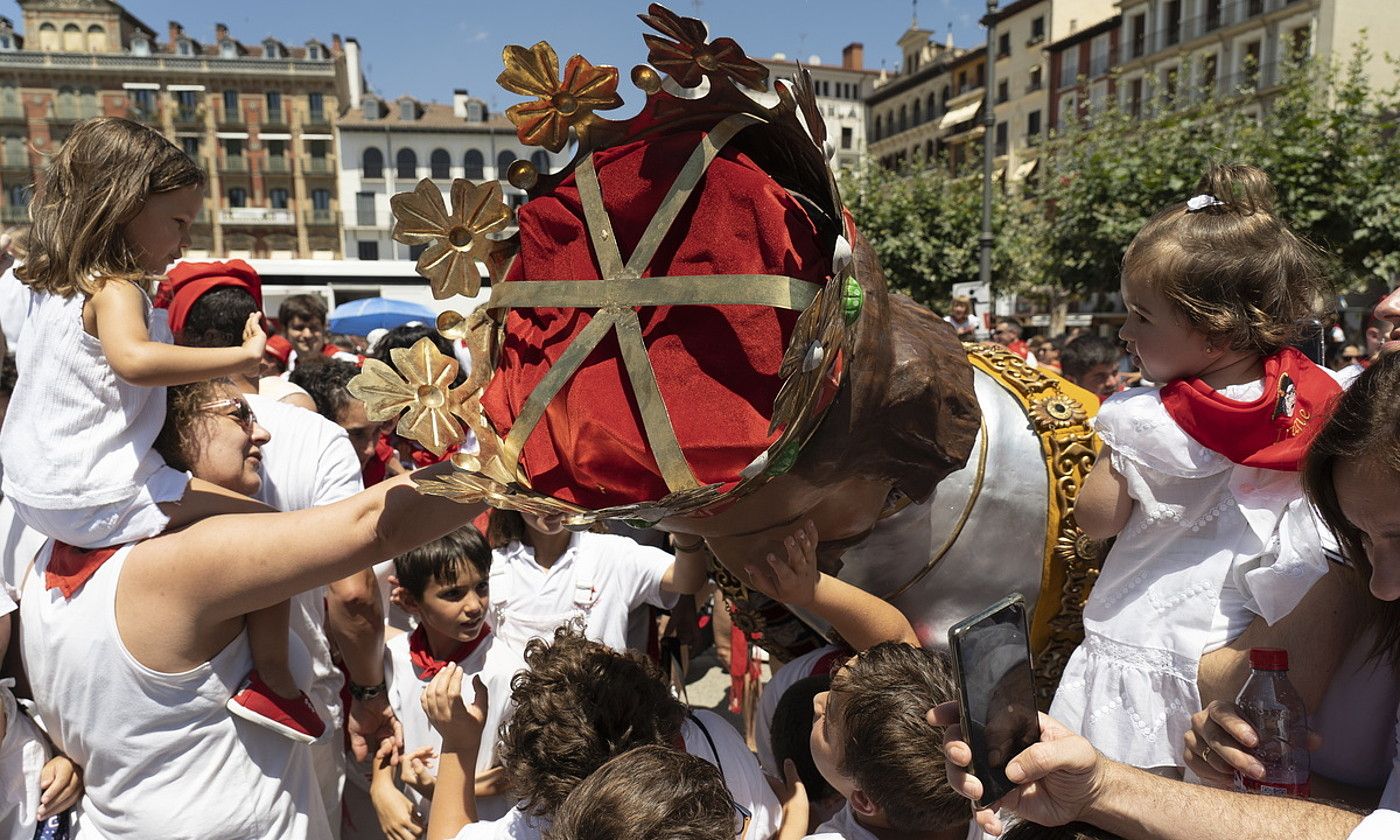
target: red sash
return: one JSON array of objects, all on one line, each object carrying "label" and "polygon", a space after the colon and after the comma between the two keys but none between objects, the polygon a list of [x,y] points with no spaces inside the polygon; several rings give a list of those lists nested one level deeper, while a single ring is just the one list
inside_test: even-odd
[{"label": "red sash", "polygon": [[437,659],[432,653],[428,643],[425,626],[421,624],[409,637],[410,660],[421,681],[429,681],[447,665],[454,662],[459,663],[473,653],[490,634],[490,625],[485,625],[475,639],[461,643],[449,655],[446,659]]},{"label": "red sash", "polygon": [[120,549],[121,545],[92,549],[82,549],[54,540],[49,561],[45,569],[45,589],[58,589],[65,599],[69,599],[97,572],[100,567]]},{"label": "red sash", "polygon": [[1178,425],[1197,442],[1241,465],[1285,471],[1299,471],[1306,450],[1325,421],[1333,400],[1342,391],[1334,379],[1295,348],[1286,348],[1264,360],[1264,393],[1259,399],[1245,403],[1228,399],[1198,378],[1172,381],[1161,389],[1162,404]]}]

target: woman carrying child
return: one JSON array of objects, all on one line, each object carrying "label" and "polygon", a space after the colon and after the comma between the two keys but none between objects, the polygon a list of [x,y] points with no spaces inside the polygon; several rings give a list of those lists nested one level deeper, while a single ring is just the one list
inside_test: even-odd
[{"label": "woman carrying child", "polygon": [[1274,191],[1265,173],[1248,166],[1217,166],[1202,179],[1193,198],[1157,213],[1134,239],[1124,258],[1121,292],[1129,314],[1120,334],[1153,387],[1137,387],[1107,399],[1095,423],[1104,448],[1079,497],[1076,515],[1086,535],[1117,538],[1084,611],[1085,640],[1067,665],[1050,713],[1116,760],[1177,775],[1183,766],[1183,737],[1201,703],[1197,677],[1201,657],[1241,636],[1257,615],[1273,626],[1292,611],[1328,569],[1321,532],[1298,479],[1302,456],[1340,390],[1332,376],[1290,346],[1328,286],[1318,253],[1274,214]]}]

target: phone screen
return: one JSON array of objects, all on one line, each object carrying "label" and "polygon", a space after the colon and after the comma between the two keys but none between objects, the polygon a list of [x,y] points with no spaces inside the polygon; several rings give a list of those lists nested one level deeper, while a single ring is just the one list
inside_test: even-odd
[{"label": "phone screen", "polygon": [[1025,604],[1019,595],[1003,600],[989,610],[950,628],[949,635],[959,686],[964,734],[972,752],[973,769],[984,790],[979,806],[990,805],[1015,788],[1005,775],[1006,763],[1039,740],[1039,727],[1027,630]]}]

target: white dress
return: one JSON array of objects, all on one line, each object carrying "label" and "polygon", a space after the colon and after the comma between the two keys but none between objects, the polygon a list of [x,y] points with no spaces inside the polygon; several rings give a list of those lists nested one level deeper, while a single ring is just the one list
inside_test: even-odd
[{"label": "white dress", "polygon": [[[165,421],[166,389],[132,385],[119,378],[105,357],[100,340],[84,331],[82,314],[85,297],[36,294],[17,348],[18,378],[0,438],[0,461],[4,462],[3,491],[26,524],[47,535],[79,547],[98,547],[125,543],[159,534],[169,521],[156,505],[179,500],[188,484],[188,475],[168,467],[152,446]],[[144,300],[148,333],[153,341],[172,343],[165,311],[154,309]]]},{"label": "white dress", "polygon": [[[1112,548],[1083,612],[1085,639],[1068,662],[1050,713],[1113,759],[1144,768],[1183,766],[1183,737],[1201,703],[1196,685],[1198,662],[1217,631],[1222,592],[1231,584],[1246,607],[1272,624],[1288,614],[1327,569],[1323,537],[1315,513],[1303,497],[1298,474],[1237,465],[1189,437],[1168,414],[1156,388],[1135,388],[1116,395],[1102,405],[1095,424],[1101,438],[1112,450],[1112,466],[1125,481],[1134,503],[1129,520]],[[1262,397],[1262,382],[1225,388],[1223,395],[1239,402]]]}]

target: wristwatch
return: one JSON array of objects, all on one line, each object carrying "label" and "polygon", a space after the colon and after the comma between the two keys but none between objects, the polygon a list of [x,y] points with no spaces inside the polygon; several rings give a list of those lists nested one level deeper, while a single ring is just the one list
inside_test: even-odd
[{"label": "wristwatch", "polygon": [[386,683],[382,682],[376,685],[370,686],[362,686],[352,682],[348,682],[349,690],[353,699],[361,701],[370,700],[380,696],[386,691]]}]

